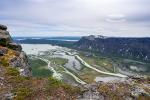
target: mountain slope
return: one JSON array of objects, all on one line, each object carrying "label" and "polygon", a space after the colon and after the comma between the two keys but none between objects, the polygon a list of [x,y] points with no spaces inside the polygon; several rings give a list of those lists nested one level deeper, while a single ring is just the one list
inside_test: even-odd
[{"label": "mountain slope", "polygon": [[15,43],[12,39],[8,31],[7,32],[7,27],[3,25],[0,25],[0,100],[45,100],[50,99],[54,100],[58,99],[63,100],[69,99],[74,100],[80,92],[80,90],[78,87],[74,87],[55,79],[50,76],[48,77],[50,78],[44,78],[32,77],[30,68],[26,54],[22,51],[22,47],[18,44]]},{"label": "mountain slope", "polygon": [[82,37],[79,41],[74,44],[74,47],[81,50],[93,51],[99,53],[104,54],[110,56],[117,56],[127,58],[135,59],[144,61],[149,62],[150,60],[150,38],[123,38],[111,37],[95,36],[91,35],[91,36]]},{"label": "mountain slope", "polygon": [[[22,50],[21,46],[13,42],[13,41],[10,36],[6,26],[2,25],[0,25],[0,100],[92,100],[128,100],[126,99],[133,100],[149,100],[150,96],[150,81],[148,77],[142,78],[144,77],[138,78],[132,77],[126,78],[122,78],[118,80],[111,81],[105,82],[99,81],[101,82],[94,82],[93,84],[89,84],[77,86],[72,86],[65,83],[50,76],[49,78],[41,78],[31,76],[31,73],[30,68],[28,63],[28,59],[26,55]],[[107,79],[110,77],[102,77],[102,79]]]}]

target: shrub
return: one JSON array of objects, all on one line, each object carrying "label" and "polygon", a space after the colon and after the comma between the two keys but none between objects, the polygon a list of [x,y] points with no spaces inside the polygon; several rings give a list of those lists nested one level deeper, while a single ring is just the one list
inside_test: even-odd
[{"label": "shrub", "polygon": [[51,89],[56,89],[62,86],[62,82],[61,81],[56,79],[52,77],[49,77],[48,80],[48,88]]},{"label": "shrub", "polygon": [[75,87],[68,84],[65,84],[65,82],[62,86],[65,91],[71,95],[82,94],[82,93],[79,87]]},{"label": "shrub", "polygon": [[9,67],[8,69],[7,67],[7,73],[6,71],[5,75],[10,76],[19,76],[20,75],[19,71],[15,68],[13,68]]},{"label": "shrub", "polygon": [[1,58],[0,60],[0,64],[6,67],[10,66],[9,65],[8,61],[4,58]]},{"label": "shrub", "polygon": [[52,90],[52,91],[57,89],[61,87],[62,89],[63,87],[64,91],[70,95],[82,94],[80,93],[82,93],[80,89],[80,88],[72,86],[68,84],[64,83],[63,82],[52,77],[49,77],[48,80],[48,86],[49,88],[48,89]]},{"label": "shrub", "polygon": [[16,88],[18,89],[14,90],[14,94],[17,96],[13,99],[18,100],[23,100],[31,95],[32,93],[31,89],[27,88]]}]

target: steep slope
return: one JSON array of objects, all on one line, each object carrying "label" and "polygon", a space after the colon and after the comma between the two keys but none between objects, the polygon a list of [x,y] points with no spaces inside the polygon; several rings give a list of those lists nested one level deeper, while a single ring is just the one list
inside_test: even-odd
[{"label": "steep slope", "polygon": [[6,65],[14,67],[18,69],[21,75],[26,76],[30,76],[31,74],[28,61],[26,54],[22,51],[22,47],[18,44],[14,43],[8,31],[7,32],[7,27],[3,25],[0,25],[0,60],[1,58],[0,63],[3,64],[8,64]]},{"label": "steep slope", "polygon": [[13,41],[8,31],[7,32],[7,27],[3,25],[0,25],[0,99],[10,99],[14,97],[14,95],[12,91],[16,91],[20,87],[21,90],[21,83],[24,82],[25,78],[31,76],[31,73],[28,61],[26,54],[22,51],[22,47],[19,45],[13,42]]},{"label": "steep slope", "polygon": [[50,76],[49,78],[44,78],[32,77],[30,68],[26,54],[22,51],[22,47],[18,44],[15,43],[12,39],[8,31],[7,32],[7,27],[3,25],[0,25],[0,100],[34,100],[38,99],[41,100],[52,99],[54,100],[59,99],[63,100],[65,99],[69,99],[74,100],[80,92],[80,89],[77,87],[73,87],[60,81],[55,79]]},{"label": "steep slope", "polygon": [[135,59],[144,61],[149,62],[150,60],[150,38],[122,38],[112,37],[96,36],[91,35],[91,36],[82,37],[75,45],[74,47],[81,50],[86,50],[95,52],[103,54],[110,56],[117,56],[127,58]]}]

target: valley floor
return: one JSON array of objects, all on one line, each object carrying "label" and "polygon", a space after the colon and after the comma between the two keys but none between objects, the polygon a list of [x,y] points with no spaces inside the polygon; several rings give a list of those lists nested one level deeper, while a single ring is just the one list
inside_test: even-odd
[{"label": "valley floor", "polygon": [[[68,76],[69,77],[73,77],[68,79],[70,79],[70,82],[76,82],[72,84],[80,83],[78,84],[84,84],[93,82],[98,78],[96,77],[106,76],[104,77],[110,76],[114,76],[122,78],[126,78],[128,76],[119,73],[107,72],[96,68],[92,66],[82,59],[79,55],[80,55],[77,51],[62,47],[47,45],[43,45],[37,44],[33,46],[32,44],[23,44],[22,46],[25,52],[29,55],[30,59],[39,59],[47,63],[47,68],[51,71],[53,72],[53,77],[55,77],[59,79],[61,79]],[[61,59],[66,59],[68,60],[64,63],[62,64],[58,64],[61,62],[53,61],[52,61],[53,59],[57,60],[54,58]],[[85,76],[88,76],[89,74],[93,76],[89,77],[86,77],[90,79],[85,79]],[[93,73],[97,73],[98,74],[93,74]],[[87,71],[90,70],[91,72]],[[61,67],[61,71],[60,69]]]},{"label": "valley floor", "polygon": [[[121,68],[119,64],[122,60],[118,60],[118,62],[116,62],[108,58],[102,57],[101,58],[93,56],[90,56],[81,52],[63,47],[49,45],[47,44],[22,44],[23,50],[27,53],[30,60],[32,70],[33,76],[38,77],[47,77],[52,75],[54,77],[62,81],[81,88],[84,92],[82,96],[84,97],[78,97],[79,99],[81,98],[97,100],[101,99],[102,100],[107,99],[104,97],[112,98],[112,97],[117,99],[114,100],[120,100],[124,95],[123,99],[127,97],[131,99],[137,95],[141,97],[141,93],[144,93],[144,95],[150,95],[150,90],[146,87],[150,84],[148,80],[144,79],[145,82],[141,85],[141,80],[139,77],[138,81],[131,78],[127,75],[132,75],[130,74],[126,74],[122,69],[122,65]],[[111,90],[114,92],[109,92]],[[129,70],[128,73],[131,73]],[[146,100],[148,99],[144,99],[142,100]],[[132,74],[137,75],[133,73],[132,73]]]}]

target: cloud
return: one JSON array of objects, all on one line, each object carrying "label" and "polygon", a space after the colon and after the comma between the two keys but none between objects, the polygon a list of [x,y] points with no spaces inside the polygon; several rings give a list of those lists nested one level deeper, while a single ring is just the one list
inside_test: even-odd
[{"label": "cloud", "polygon": [[57,36],[70,35],[80,35],[99,34],[113,36],[150,36],[149,25],[150,27],[150,12],[148,11],[150,8],[149,3],[150,5],[150,0],[2,0],[4,1],[0,1],[0,23],[8,25],[13,33],[12,35],[18,36],[22,35],[31,36],[39,36],[43,35],[48,36],[59,35]]},{"label": "cloud", "polygon": [[126,21],[125,16],[126,15],[120,14],[111,14],[113,15],[108,15],[108,19],[107,17],[106,21],[111,22],[122,22]]}]

